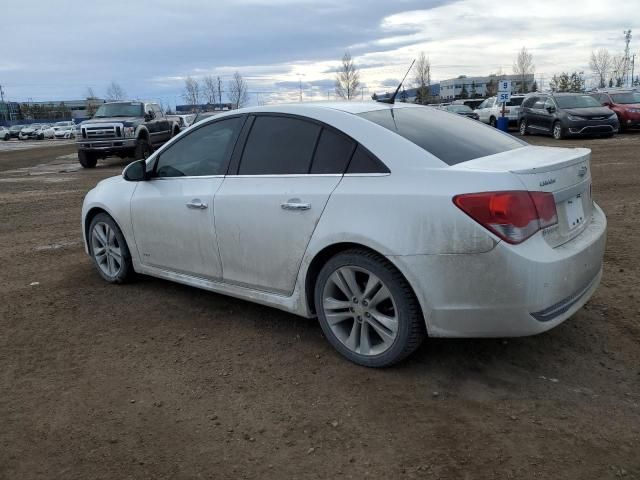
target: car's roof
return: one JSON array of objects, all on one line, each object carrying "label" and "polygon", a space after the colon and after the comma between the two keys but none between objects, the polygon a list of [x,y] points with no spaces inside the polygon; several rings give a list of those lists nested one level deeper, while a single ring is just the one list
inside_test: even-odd
[{"label": "car's roof", "polygon": [[322,102],[307,102],[269,105],[244,108],[234,111],[240,113],[285,111],[293,113],[298,110],[302,115],[311,111],[326,110],[335,110],[353,114],[358,114],[371,111],[382,110],[387,110],[401,108],[419,108],[422,106],[400,102],[394,104],[390,104],[373,101],[342,101],[330,102],[324,101]]}]

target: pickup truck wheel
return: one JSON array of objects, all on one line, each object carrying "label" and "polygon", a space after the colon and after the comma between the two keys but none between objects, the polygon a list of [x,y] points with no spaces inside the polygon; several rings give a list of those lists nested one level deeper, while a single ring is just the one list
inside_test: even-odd
[{"label": "pickup truck wheel", "polygon": [[151,147],[146,139],[140,138],[137,143],[134,154],[134,158],[137,160],[142,159],[147,159],[151,155],[152,151]]},{"label": "pickup truck wheel", "polygon": [[78,152],[78,156],[79,162],[83,168],[95,168],[97,161],[97,157],[93,153],[80,150]]}]

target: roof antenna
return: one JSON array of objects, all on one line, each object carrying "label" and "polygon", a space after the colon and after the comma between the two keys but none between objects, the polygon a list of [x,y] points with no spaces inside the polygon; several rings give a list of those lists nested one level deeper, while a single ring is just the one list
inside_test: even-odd
[{"label": "roof antenna", "polygon": [[395,99],[406,77],[411,70],[415,61],[415,59],[414,59],[402,80],[393,94],[390,98],[380,99],[376,100],[382,103],[393,104],[395,103]]}]

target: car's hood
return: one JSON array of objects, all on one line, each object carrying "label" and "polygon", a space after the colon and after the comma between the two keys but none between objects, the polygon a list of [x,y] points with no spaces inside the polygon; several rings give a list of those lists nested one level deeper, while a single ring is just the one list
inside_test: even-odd
[{"label": "car's hood", "polygon": [[625,109],[633,108],[636,109],[640,109],[640,103],[636,103],[632,104],[617,104],[618,107]]},{"label": "car's hood", "polygon": [[610,116],[613,112],[609,108],[605,107],[590,107],[586,108],[582,108],[564,109],[565,112],[572,115],[581,116]]},{"label": "car's hood", "polygon": [[93,118],[82,122],[81,125],[101,123],[123,123],[140,122],[142,118],[138,117],[101,117],[99,118]]}]

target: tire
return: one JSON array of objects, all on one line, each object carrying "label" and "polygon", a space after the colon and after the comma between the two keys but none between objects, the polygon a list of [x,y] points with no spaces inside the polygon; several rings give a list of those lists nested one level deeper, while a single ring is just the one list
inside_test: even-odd
[{"label": "tire", "polygon": [[559,140],[565,138],[565,134],[561,124],[559,121],[555,121],[552,127],[552,135],[554,139]]},{"label": "tire", "polygon": [[491,116],[489,121],[489,125],[492,127],[497,128],[497,121],[495,117]]},{"label": "tire", "polygon": [[150,156],[152,152],[152,148],[147,139],[143,138],[139,138],[137,142],[136,141],[136,146],[134,152],[134,159],[138,160],[141,159],[146,159]]},{"label": "tire", "polygon": [[10,139],[10,135],[8,134],[6,134],[3,139],[5,141],[9,141]]},{"label": "tire", "polygon": [[97,271],[104,280],[110,283],[122,284],[132,279],[134,275],[130,252],[123,235],[120,229],[113,219],[105,213],[100,213],[93,218],[89,227],[87,240],[91,257]]},{"label": "tire", "polygon": [[172,138],[176,136],[180,133],[180,129],[177,127],[173,129],[172,134]]},{"label": "tire", "polygon": [[521,136],[524,136],[528,135],[527,124],[526,119],[522,119],[520,123],[519,130]]},{"label": "tire", "polygon": [[[386,367],[400,362],[417,349],[425,336],[424,318],[414,292],[402,274],[383,256],[361,249],[352,249],[337,254],[326,263],[318,274],[314,294],[316,308],[321,327],[327,339],[338,352],[354,363],[368,367]],[[331,315],[336,317],[337,321],[332,320]],[[372,288],[366,292],[371,283]]]},{"label": "tire", "polygon": [[97,158],[95,154],[91,152],[89,152],[82,150],[78,150],[78,156],[79,162],[83,168],[95,168],[97,162]]}]

